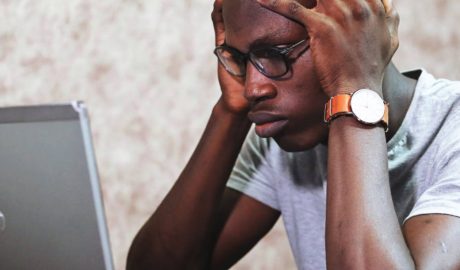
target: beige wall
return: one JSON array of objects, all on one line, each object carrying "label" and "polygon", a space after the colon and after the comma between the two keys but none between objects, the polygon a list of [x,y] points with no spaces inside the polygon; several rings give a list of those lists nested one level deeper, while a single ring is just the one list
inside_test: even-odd
[{"label": "beige wall", "polygon": [[[214,71],[216,63],[213,54],[213,34],[209,16],[212,5],[211,0],[190,0],[180,1],[160,0],[102,1],[76,0],[63,1],[55,0],[0,0],[0,105],[32,104],[80,99],[86,101],[89,105],[98,163],[101,177],[116,269],[124,269],[127,250],[136,231],[157,206],[186,162],[200,135],[219,92]],[[460,79],[460,60],[458,21],[460,14],[460,0],[398,0],[397,4],[401,14],[401,47],[396,56],[396,63],[403,69],[425,67],[436,75],[456,79]],[[282,226],[278,224],[272,233],[247,257],[237,265],[234,269],[295,269]]]}]

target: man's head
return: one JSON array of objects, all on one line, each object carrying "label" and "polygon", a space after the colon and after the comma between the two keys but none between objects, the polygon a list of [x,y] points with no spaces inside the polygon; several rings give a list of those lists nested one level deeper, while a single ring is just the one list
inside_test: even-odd
[{"label": "man's head", "polygon": [[[320,84],[314,72],[308,42],[308,37],[305,28],[300,24],[268,10],[262,7],[254,0],[224,0],[223,15],[225,26],[226,45],[244,53],[268,47],[286,47],[307,38],[307,43],[303,47],[296,50],[288,57],[293,61],[288,64],[292,68],[283,76],[276,79],[269,78],[257,70],[252,63],[247,65],[245,79],[245,96],[252,104],[251,111],[248,116],[257,123],[269,123],[256,125],[256,132],[262,136],[273,137],[282,148],[288,151],[299,151],[308,149],[323,141],[327,138],[327,128],[323,122],[323,111],[324,105],[328,98],[321,89]],[[316,5],[314,0],[305,0],[301,3],[310,7]]]}]

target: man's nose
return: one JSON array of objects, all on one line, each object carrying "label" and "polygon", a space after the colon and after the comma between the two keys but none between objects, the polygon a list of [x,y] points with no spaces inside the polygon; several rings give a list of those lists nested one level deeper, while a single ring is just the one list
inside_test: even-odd
[{"label": "man's nose", "polygon": [[276,88],[271,79],[259,72],[251,62],[248,62],[246,69],[245,88],[245,97],[248,101],[252,103],[256,103],[266,99],[274,98],[277,93]]}]

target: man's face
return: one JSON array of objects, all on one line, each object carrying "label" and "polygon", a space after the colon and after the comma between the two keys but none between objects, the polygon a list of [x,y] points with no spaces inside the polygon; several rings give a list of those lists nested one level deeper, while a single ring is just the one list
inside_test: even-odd
[{"label": "man's face", "polygon": [[[322,91],[313,69],[311,51],[307,49],[292,63],[290,72],[279,79],[270,79],[259,72],[252,64],[248,63],[245,78],[245,96],[251,103],[251,110],[249,114],[264,119],[263,122],[272,117],[276,120],[281,118],[285,122],[278,122],[261,125],[256,125],[256,131],[259,136],[266,136],[273,137],[281,148],[287,151],[300,151],[308,149],[327,139],[327,127],[323,122],[323,115],[324,105],[328,98]],[[297,23],[263,8],[254,0],[228,0],[224,2],[223,13],[225,25],[226,44],[244,53],[259,48],[270,46],[290,45],[308,37],[305,28]],[[312,1],[307,0],[310,6]]]}]

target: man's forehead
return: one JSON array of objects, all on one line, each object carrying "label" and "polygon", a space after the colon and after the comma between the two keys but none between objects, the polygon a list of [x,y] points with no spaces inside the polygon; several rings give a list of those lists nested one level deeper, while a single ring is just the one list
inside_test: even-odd
[{"label": "man's forehead", "polygon": [[230,28],[231,32],[232,31],[238,32],[245,28],[250,24],[258,22],[263,20],[267,20],[273,17],[272,12],[262,7],[254,0],[225,0],[223,3],[223,16],[226,27],[226,29]]},{"label": "man's forehead", "polygon": [[[223,2],[223,6],[238,6],[247,7],[256,6],[260,6],[257,2],[256,0],[224,0]],[[311,8],[315,6],[317,1],[318,0],[295,0],[304,6]]]},{"label": "man's forehead", "polygon": [[[255,17],[258,16],[270,14],[271,12],[266,9],[262,7],[258,4],[256,0],[223,0],[223,6],[224,16],[232,14],[233,15],[238,15],[233,13],[236,11],[247,11]],[[297,0],[300,4],[306,7],[311,8],[315,6],[317,0]]]},{"label": "man's forehead", "polygon": [[[265,39],[273,41],[275,44],[278,37],[283,37],[296,36],[306,31],[299,24],[282,16],[262,7],[254,0],[224,0],[223,13],[226,30],[226,40],[229,45],[239,47],[243,50],[250,49],[246,46],[251,46],[254,41],[258,41]],[[301,0],[302,4],[317,2],[314,0]],[[294,39],[289,41],[296,41]]]}]

